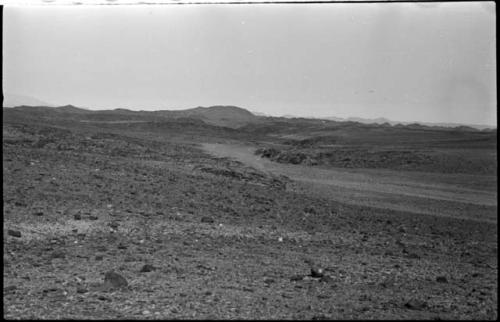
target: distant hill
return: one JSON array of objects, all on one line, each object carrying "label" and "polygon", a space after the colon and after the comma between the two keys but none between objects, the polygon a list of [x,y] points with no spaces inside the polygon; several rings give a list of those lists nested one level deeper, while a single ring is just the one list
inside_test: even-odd
[{"label": "distant hill", "polygon": [[64,105],[66,106],[56,107],[55,110],[59,112],[72,113],[91,113],[92,111],[90,110],[77,107],[76,107],[72,105]]},{"label": "distant hill", "polygon": [[391,124],[392,120],[391,122],[389,119],[381,117],[373,119],[368,119],[357,117],[351,117],[346,120],[350,121],[368,124],[372,124],[373,123],[378,124],[382,124],[387,123]]},{"label": "distant hill", "polygon": [[152,122],[166,120],[188,119],[201,121],[208,125],[224,127],[235,129],[239,128],[256,131],[281,129],[285,131],[295,128],[299,129],[305,126],[310,131],[316,131],[325,127],[342,127],[349,126],[360,127],[373,126],[381,128],[404,128],[418,130],[438,130],[467,132],[468,131],[496,131],[496,127],[483,125],[475,125],[448,123],[411,122],[398,122],[389,120],[385,118],[367,119],[355,117],[345,119],[336,117],[314,118],[287,116],[276,117],[272,116],[256,115],[243,108],[235,106],[223,106],[199,107],[182,110],[171,110],[139,111],[120,108],[112,110],[92,110],[70,105],[55,107],[42,106],[38,105],[32,106],[22,105],[4,110],[4,117],[7,110],[11,110],[7,116],[12,117],[17,114],[17,117],[70,119],[75,121],[96,122]]},{"label": "distant hill", "polygon": [[24,95],[20,95],[8,93],[4,93],[3,106],[4,107],[12,107],[25,105],[26,106],[53,106],[53,105],[33,97]]},{"label": "distant hill", "polygon": [[461,130],[476,129],[482,130],[487,129],[493,129],[497,127],[487,125],[475,124],[450,123],[438,122],[407,122],[393,121],[383,117],[375,118],[374,119],[355,117],[344,118],[334,117],[324,117],[320,119],[330,120],[340,122],[350,121],[353,122],[357,122],[365,124],[379,124],[402,125],[409,125],[413,127],[421,125],[423,126],[436,127],[452,128],[461,127]]},{"label": "distant hill", "polygon": [[270,117],[271,115],[265,113],[254,111],[250,111],[251,113],[257,116],[261,116]]},{"label": "distant hill", "polygon": [[153,113],[166,117],[172,117],[176,118],[183,117],[197,118],[202,120],[208,124],[233,128],[237,128],[255,121],[260,118],[247,110],[236,106],[212,106],[210,107],[198,107],[190,109],[174,111],[154,111]]},{"label": "distant hill", "polygon": [[[183,110],[136,111],[120,108],[112,110],[91,110],[69,105],[57,107],[39,106],[40,105],[29,106],[25,104],[9,109],[8,116],[26,117],[33,118],[63,118],[90,122],[137,121],[157,121],[163,119],[189,119],[201,121],[210,125],[232,128],[237,128],[259,120],[264,117],[256,116],[247,110],[234,106],[221,106],[199,107]],[[4,115],[8,111],[4,110]]]}]

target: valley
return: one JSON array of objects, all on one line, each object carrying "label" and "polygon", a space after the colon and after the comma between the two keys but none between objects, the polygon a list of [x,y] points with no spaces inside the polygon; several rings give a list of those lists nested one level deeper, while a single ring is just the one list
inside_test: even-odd
[{"label": "valley", "polygon": [[[393,126],[296,118],[292,119],[258,116],[238,107],[197,108],[184,111],[92,111],[70,106],[56,108],[23,106],[3,109],[4,318],[13,319],[324,319],[498,319],[497,176],[496,131],[407,125]],[[126,279],[125,286],[109,278],[111,270]],[[299,154],[305,155],[302,160],[291,162]],[[263,156],[262,150],[277,151]]]}]

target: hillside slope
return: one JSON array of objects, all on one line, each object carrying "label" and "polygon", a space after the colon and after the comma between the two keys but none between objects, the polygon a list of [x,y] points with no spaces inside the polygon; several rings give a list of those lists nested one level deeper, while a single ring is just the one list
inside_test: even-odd
[{"label": "hillside slope", "polygon": [[177,118],[182,117],[198,118],[209,124],[213,125],[233,128],[237,128],[259,120],[260,117],[256,116],[247,110],[236,106],[212,106],[210,107],[198,107],[186,110],[172,111],[154,111],[153,113],[161,116]]}]

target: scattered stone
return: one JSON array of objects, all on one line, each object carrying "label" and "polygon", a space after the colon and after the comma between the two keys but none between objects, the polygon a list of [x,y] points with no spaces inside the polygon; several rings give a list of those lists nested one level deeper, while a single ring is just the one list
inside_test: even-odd
[{"label": "scattered stone", "polygon": [[82,287],[78,287],[76,291],[77,293],[82,294],[87,293],[88,291],[86,288]]},{"label": "scattered stone", "polygon": [[132,256],[129,256],[125,258],[124,261],[127,262],[133,262],[138,261],[136,258]]},{"label": "scattered stone", "polygon": [[101,252],[105,252],[107,251],[107,247],[103,245],[99,246],[96,248],[96,250]]},{"label": "scattered stone", "polygon": [[448,283],[448,281],[446,277],[444,276],[438,276],[436,279],[437,282],[440,283]]},{"label": "scattered stone", "polygon": [[20,238],[21,236],[21,232],[16,230],[10,230],[9,228],[8,233],[8,235],[14,237]]},{"label": "scattered stone", "polygon": [[293,281],[301,281],[305,278],[304,277],[303,275],[295,275],[291,277],[290,280]]},{"label": "scattered stone", "polygon": [[304,212],[310,214],[317,214],[316,209],[312,206],[308,206],[304,208]]},{"label": "scattered stone", "polygon": [[389,279],[384,281],[379,284],[382,288],[389,288],[393,286],[394,286],[394,281]]},{"label": "scattered stone", "polygon": [[75,214],[74,216],[74,220],[81,220],[82,219],[81,214]]},{"label": "scattered stone", "polygon": [[214,219],[210,217],[205,217],[207,216],[203,217],[202,216],[201,221],[203,223],[214,223]]},{"label": "scattered stone", "polygon": [[312,268],[311,269],[311,277],[320,278],[324,276],[324,270],[322,268],[314,267]]},{"label": "scattered stone", "polygon": [[197,268],[205,270],[212,271],[216,269],[214,268],[212,268],[212,267],[201,264],[199,264],[195,267]]},{"label": "scattered stone", "polygon": [[330,320],[333,319],[325,315],[320,314],[322,315],[316,315],[312,317],[312,320]]},{"label": "scattered stone", "polygon": [[11,285],[4,288],[5,293],[6,292],[10,292],[13,291],[17,289],[17,286],[13,285]]},{"label": "scattered stone", "polygon": [[414,310],[420,310],[424,309],[427,305],[428,304],[424,301],[416,299],[411,299],[404,305],[406,308]]},{"label": "scattered stone", "polygon": [[141,313],[144,315],[148,315],[152,313],[148,310],[145,310]]},{"label": "scattered stone", "polygon": [[304,262],[310,266],[314,266],[315,265],[313,260],[310,258],[306,258],[305,257]]},{"label": "scattered stone", "polygon": [[275,280],[271,278],[266,278],[265,280],[264,278],[264,283],[268,285],[269,285],[275,282]]},{"label": "scattered stone", "polygon": [[45,289],[42,291],[43,293],[56,292],[60,289],[54,287],[53,288],[49,288]]},{"label": "scattered stone", "polygon": [[414,253],[408,253],[408,258],[413,259],[420,259],[420,256],[418,254]]},{"label": "scattered stone", "polygon": [[55,259],[56,258],[65,258],[66,255],[64,251],[58,250],[54,251],[51,255],[51,258]]},{"label": "scattered stone", "polygon": [[128,283],[126,279],[121,275],[113,271],[108,271],[110,272],[105,273],[104,284],[107,286],[114,288],[120,288],[128,286]]},{"label": "scattered stone", "polygon": [[321,276],[320,282],[329,283],[334,283],[334,279],[331,276],[325,275],[322,278]]},{"label": "scattered stone", "polygon": [[140,272],[150,272],[155,270],[157,269],[153,266],[149,264],[145,264],[141,269]]}]

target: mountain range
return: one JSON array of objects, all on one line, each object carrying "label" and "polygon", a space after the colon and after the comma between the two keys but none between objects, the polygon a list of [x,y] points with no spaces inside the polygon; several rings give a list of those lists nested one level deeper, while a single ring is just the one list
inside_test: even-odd
[{"label": "mountain range", "polygon": [[3,107],[11,107],[24,105],[29,106],[55,106],[53,105],[33,97],[24,95],[12,94],[8,93],[4,93],[3,96]]},{"label": "mountain range", "polygon": [[353,122],[365,124],[376,124],[386,126],[405,126],[417,128],[421,127],[444,128],[456,128],[462,130],[483,130],[496,129],[496,127],[485,125],[469,124],[447,123],[417,122],[403,122],[393,121],[383,117],[371,119],[356,117],[345,118],[333,117],[300,117],[289,115],[277,117],[255,112],[253,113],[243,108],[235,106],[223,106],[199,107],[181,110],[134,111],[121,108],[110,110],[92,110],[70,105],[55,107],[50,104],[29,96],[7,94],[4,98],[3,107],[15,107],[22,110],[29,108],[31,110],[43,111],[48,113],[53,112],[62,113],[66,115],[72,114],[76,118],[88,121],[100,121],[104,122],[122,120],[120,121],[132,120],[137,121],[141,120],[146,121],[152,121],[160,119],[171,119],[188,118],[202,121],[206,124],[231,128],[239,128],[248,124],[273,122],[290,119],[314,120],[325,122]]},{"label": "mountain range", "polygon": [[488,125],[476,124],[453,123],[451,122],[411,122],[395,121],[382,117],[372,119],[368,118],[352,117],[347,118],[331,117],[324,117],[320,119],[324,119],[331,120],[341,122],[349,121],[367,124],[386,124],[395,125],[399,124],[403,125],[418,124],[426,126],[435,127],[457,127],[464,126],[473,128],[481,130],[486,129],[496,128]]}]

